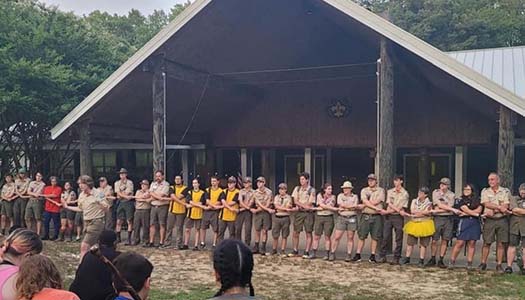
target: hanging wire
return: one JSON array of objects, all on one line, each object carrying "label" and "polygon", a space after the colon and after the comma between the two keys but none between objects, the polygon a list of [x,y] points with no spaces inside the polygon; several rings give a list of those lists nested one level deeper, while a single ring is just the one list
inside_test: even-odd
[{"label": "hanging wire", "polygon": [[376,65],[376,62],[371,62],[369,63],[345,64],[333,65],[329,65],[310,67],[289,68],[281,69],[277,69],[255,70],[248,71],[230,72],[217,73],[215,74],[221,76],[234,75],[254,74],[265,73],[289,72],[300,71],[315,70],[326,69],[341,68],[361,66]]},{"label": "hanging wire", "polygon": [[319,78],[305,79],[289,80],[285,80],[263,81],[241,81],[238,83],[255,85],[278,84],[298,83],[303,82],[315,82],[326,81],[347,80],[352,79],[363,78],[376,77],[376,76],[375,72],[374,74],[363,75],[347,76],[329,77]]},{"label": "hanging wire", "polygon": [[201,104],[203,100],[209,84],[210,79],[210,75],[208,74],[200,96],[191,118],[182,136],[177,145],[181,145],[181,144],[189,131],[196,117],[199,110]]}]

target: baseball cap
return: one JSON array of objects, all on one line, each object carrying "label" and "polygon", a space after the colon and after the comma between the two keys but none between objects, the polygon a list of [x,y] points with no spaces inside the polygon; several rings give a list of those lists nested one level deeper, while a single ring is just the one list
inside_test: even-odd
[{"label": "baseball cap", "polygon": [[257,183],[258,182],[260,181],[265,183],[266,181],[264,177],[263,176],[259,176],[257,179]]},{"label": "baseball cap", "polygon": [[287,184],[285,183],[280,183],[278,186],[279,189],[287,189]]},{"label": "baseball cap", "polygon": [[141,181],[140,184],[143,185],[149,185],[149,181],[145,179]]},{"label": "baseball cap", "polygon": [[248,176],[246,176],[245,178],[244,176],[243,182],[247,183],[248,182],[252,182],[252,178]]},{"label": "baseball cap", "polygon": [[440,184],[444,184],[450,186],[451,182],[452,181],[448,178],[446,177],[443,177],[442,179],[441,177]]},{"label": "baseball cap", "polygon": [[230,183],[236,183],[237,181],[237,179],[233,176],[229,176],[227,182]]},{"label": "baseball cap", "polygon": [[372,173],[368,175],[367,179],[370,179],[377,180],[377,178],[375,174],[373,173]]}]

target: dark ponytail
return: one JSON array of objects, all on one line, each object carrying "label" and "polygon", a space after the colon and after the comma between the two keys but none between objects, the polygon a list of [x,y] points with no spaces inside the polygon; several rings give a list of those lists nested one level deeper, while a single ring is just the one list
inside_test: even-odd
[{"label": "dark ponytail", "polygon": [[254,264],[253,255],[250,249],[245,244],[238,240],[228,239],[221,242],[214,251],[213,256],[213,266],[215,270],[219,275],[220,279],[221,287],[214,297],[218,297],[222,295],[228,290],[234,287],[249,288],[250,297],[255,295],[253,286],[251,281]]}]

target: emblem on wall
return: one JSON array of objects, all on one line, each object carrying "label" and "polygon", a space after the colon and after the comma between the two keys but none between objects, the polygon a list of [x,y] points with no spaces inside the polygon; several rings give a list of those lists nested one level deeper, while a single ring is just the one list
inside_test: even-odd
[{"label": "emblem on wall", "polygon": [[328,107],[328,113],[331,117],[336,118],[344,118],[348,116],[351,110],[351,107],[349,103],[346,99],[335,99],[330,102],[330,103]]}]

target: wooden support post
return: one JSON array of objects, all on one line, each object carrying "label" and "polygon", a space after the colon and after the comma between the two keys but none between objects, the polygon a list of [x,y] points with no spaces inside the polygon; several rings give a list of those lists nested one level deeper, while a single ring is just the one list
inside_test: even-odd
[{"label": "wooden support post", "polygon": [[182,172],[182,176],[185,183],[189,186],[191,185],[189,175],[188,153],[188,150],[181,150],[181,156]]},{"label": "wooden support post", "polygon": [[500,177],[500,184],[503,186],[508,188],[513,192],[514,174],[514,139],[515,139],[513,126],[515,121],[515,116],[513,111],[503,106],[500,106],[499,115],[499,131],[498,154],[498,161],[497,166]]},{"label": "wooden support post", "polygon": [[422,148],[420,153],[418,167],[418,176],[419,174],[418,183],[418,189],[423,186],[427,186],[428,188],[432,188],[429,186],[430,170],[430,161],[428,151],[426,148]]},{"label": "wooden support post", "polygon": [[310,148],[305,148],[304,161],[304,172],[306,172],[310,174],[311,179],[313,178],[312,169],[312,149]]},{"label": "wooden support post", "polygon": [[378,82],[377,113],[377,146],[376,169],[379,182],[380,187],[387,188],[392,185],[392,181],[394,174],[395,158],[394,135],[394,74],[391,50],[392,43],[382,36],[380,44],[380,60],[378,68]]},{"label": "wooden support post", "polygon": [[331,148],[327,148],[326,151],[326,181],[333,184],[332,179],[332,150]]},{"label": "wooden support post", "polygon": [[152,84],[153,98],[152,96],[153,112],[153,172],[160,170],[165,172],[166,166],[166,74],[162,69],[160,65],[157,65],[154,70]]},{"label": "wooden support post", "polygon": [[247,152],[248,152],[246,148],[242,148],[240,151],[240,155],[241,171],[240,169],[241,174],[243,177],[248,176],[248,157]]},{"label": "wooden support post", "polygon": [[467,161],[466,152],[466,146],[455,146],[455,179],[454,190],[457,197],[460,197],[462,194],[462,190],[463,186],[466,182],[465,183],[466,173],[466,165]]},{"label": "wooden support post", "polygon": [[217,171],[221,176],[225,174],[223,174],[223,150],[221,149],[216,149],[216,159],[215,164],[216,162],[216,169],[215,167],[216,173]]},{"label": "wooden support post", "polygon": [[79,123],[77,130],[79,137],[80,166],[80,175],[87,175],[92,176],[92,158],[91,143],[90,128],[90,124],[89,120]]}]

